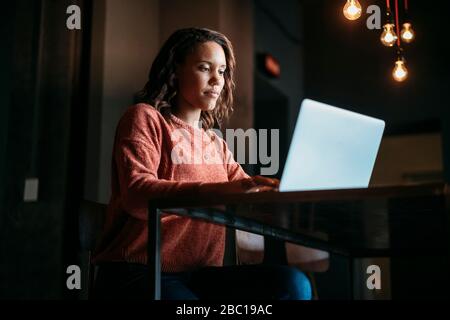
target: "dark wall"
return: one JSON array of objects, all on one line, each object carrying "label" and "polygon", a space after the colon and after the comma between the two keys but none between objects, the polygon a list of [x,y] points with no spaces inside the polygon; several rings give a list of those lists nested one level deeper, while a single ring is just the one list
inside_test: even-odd
[{"label": "dark wall", "polygon": [[[82,27],[88,29],[89,15],[89,1],[28,1],[22,0],[8,5],[10,18],[6,20],[6,31],[10,36],[1,39],[9,42],[6,47],[11,51],[2,60],[2,82],[8,82],[2,89],[0,98],[2,113],[2,138],[0,145],[2,152],[2,185],[0,223],[0,297],[25,299],[36,298],[53,298],[70,297],[74,294],[65,291],[66,267],[71,264],[78,264],[77,255],[78,238],[77,231],[77,211],[82,192],[82,182],[84,163],[84,131],[86,83],[83,49],[83,37],[81,32],[67,30],[66,25],[66,8],[73,3],[79,5],[85,18]],[[39,178],[38,200],[33,202],[23,202],[25,178]]]},{"label": "dark wall", "polygon": [[[11,66],[12,50],[13,36],[10,31],[12,27],[14,19],[14,15],[9,14],[0,20],[0,34],[2,41],[2,48],[0,51],[0,128],[0,181],[5,181],[6,173],[6,156],[5,158],[6,151],[8,126],[9,108],[7,107],[10,103],[10,79],[12,70]],[[5,183],[0,183],[0,211],[4,202],[4,192],[6,185]],[[9,13],[13,6],[9,1],[3,9]],[[3,218],[0,214],[0,228],[3,224]]]},{"label": "dark wall", "polygon": [[[449,66],[443,46],[443,32],[446,28],[448,10],[442,7],[449,5],[442,2],[435,6],[426,1],[410,1],[410,15],[417,37],[415,42],[404,45],[409,76],[406,82],[398,83],[393,80],[391,74],[395,60],[395,50],[383,46],[380,41],[381,30],[369,30],[366,25],[367,14],[363,14],[361,18],[353,22],[345,19],[342,13],[343,1],[315,0],[304,1],[305,13],[305,90],[308,97],[384,119],[386,123],[386,134],[413,133],[428,131],[439,131],[442,110],[450,107],[450,101],[448,97],[449,79]],[[378,4],[382,9],[382,24],[384,23],[385,1],[371,1],[370,4]]]},{"label": "dark wall", "polygon": [[[301,2],[294,0],[285,0],[281,2],[276,2],[269,0],[254,0],[254,42],[255,46],[254,85],[254,129],[279,129],[279,164],[278,171],[273,177],[281,178],[291,138],[294,130],[300,104],[304,97],[303,86],[303,76],[302,9]],[[277,79],[267,75],[260,59],[262,53],[269,53],[279,62],[281,74]],[[268,166],[258,164],[254,169],[253,174],[261,174],[260,168]],[[269,144],[269,154],[273,155],[270,142]]]}]

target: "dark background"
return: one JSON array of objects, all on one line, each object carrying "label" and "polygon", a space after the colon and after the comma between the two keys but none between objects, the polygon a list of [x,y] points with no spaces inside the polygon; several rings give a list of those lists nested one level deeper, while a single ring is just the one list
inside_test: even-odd
[{"label": "dark background", "polygon": [[[449,83],[449,65],[445,47],[445,31],[447,27],[446,17],[449,6],[447,2],[440,2],[433,5],[427,1],[410,1],[409,17],[416,32],[416,41],[403,45],[409,75],[407,81],[401,83],[393,81],[391,74],[396,56],[394,48],[383,47],[379,39],[381,31],[369,30],[366,26],[366,18],[350,22],[342,16],[335,13],[342,9],[342,1],[319,1],[305,1],[305,42],[305,84],[306,96],[327,101],[331,104],[353,109],[386,120],[386,135],[439,131],[441,119],[445,110],[450,107],[448,95]],[[364,1],[363,4],[378,4],[385,13],[385,1]],[[382,25],[386,21],[383,14]],[[394,9],[392,0],[390,6]],[[404,7],[401,0],[400,7]]]}]

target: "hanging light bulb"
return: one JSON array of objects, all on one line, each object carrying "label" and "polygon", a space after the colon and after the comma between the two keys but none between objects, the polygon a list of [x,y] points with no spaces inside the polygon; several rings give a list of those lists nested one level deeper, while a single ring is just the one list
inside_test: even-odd
[{"label": "hanging light bulb", "polygon": [[392,73],[394,80],[400,82],[404,81],[407,77],[408,75],[408,71],[406,67],[404,59],[401,57],[399,57],[395,63],[395,66]]},{"label": "hanging light bulb", "polygon": [[347,0],[347,1],[343,9],[343,13],[346,18],[350,20],[354,20],[358,19],[361,15],[362,11],[362,8],[358,0]]},{"label": "hanging light bulb", "polygon": [[397,40],[397,36],[394,30],[395,25],[392,23],[388,23],[383,26],[384,31],[381,35],[380,39],[383,45],[390,47],[392,47],[395,43]]},{"label": "hanging light bulb", "polygon": [[404,42],[409,43],[413,41],[415,36],[415,34],[412,28],[411,23],[404,23],[401,32],[401,38]]}]

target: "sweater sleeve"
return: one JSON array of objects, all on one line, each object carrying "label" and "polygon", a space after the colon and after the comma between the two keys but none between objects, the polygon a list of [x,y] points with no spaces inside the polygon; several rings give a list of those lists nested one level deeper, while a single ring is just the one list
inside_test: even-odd
[{"label": "sweater sleeve", "polygon": [[234,160],[234,157],[232,153],[229,149],[225,141],[223,139],[223,144],[225,163],[228,175],[228,179],[229,181],[233,181],[247,178],[251,178],[250,177],[243,169],[239,163]]},{"label": "sweater sleeve", "polygon": [[148,201],[152,199],[179,196],[193,196],[197,194],[201,182],[180,182],[158,179],[158,169],[161,157],[162,139],[161,127],[154,115],[133,110],[125,115],[119,124],[116,138],[114,156],[118,176],[121,202],[124,210],[129,214],[138,219],[147,220]]}]

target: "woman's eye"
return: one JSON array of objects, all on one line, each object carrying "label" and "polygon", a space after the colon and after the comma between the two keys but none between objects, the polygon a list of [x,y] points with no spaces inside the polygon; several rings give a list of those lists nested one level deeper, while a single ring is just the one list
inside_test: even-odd
[{"label": "woman's eye", "polygon": [[204,66],[200,66],[200,70],[203,71],[209,71],[209,68]]},{"label": "woman's eye", "polygon": [[225,70],[219,70],[219,74],[222,75],[226,74],[225,73]]}]

